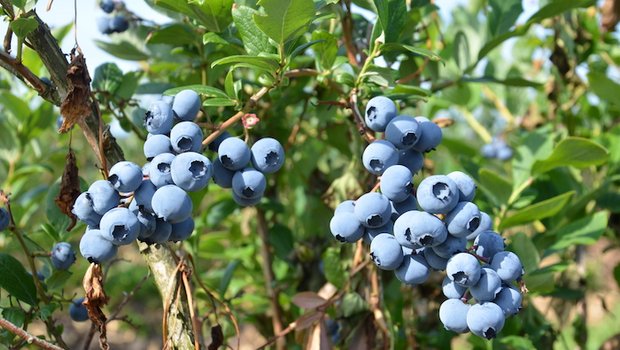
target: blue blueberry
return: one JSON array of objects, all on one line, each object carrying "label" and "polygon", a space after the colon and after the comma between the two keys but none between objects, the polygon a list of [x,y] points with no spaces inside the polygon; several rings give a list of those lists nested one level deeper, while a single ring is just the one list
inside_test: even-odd
[{"label": "blue blueberry", "polygon": [[96,212],[93,207],[93,199],[89,192],[84,192],[79,195],[75,201],[72,209],[72,213],[79,219],[84,222],[89,226],[94,227],[98,227],[101,219],[101,215]]},{"label": "blue blueberry", "polygon": [[442,291],[445,296],[450,299],[461,299],[464,295],[468,288],[457,284],[446,275],[442,282]]},{"label": "blue blueberry", "polygon": [[446,268],[446,272],[449,278],[459,285],[470,287],[477,283],[481,274],[481,267],[476,257],[468,253],[459,253],[449,258]]},{"label": "blue blueberry", "polygon": [[442,303],[439,310],[439,316],[440,320],[446,329],[458,333],[466,333],[468,330],[467,316],[471,309],[471,305],[465,303],[458,299],[448,299]]},{"label": "blue blueberry", "polygon": [[486,231],[479,234],[474,241],[475,253],[479,256],[486,259],[490,262],[494,255],[499,252],[504,251],[505,245],[503,238],[495,232],[491,231]]},{"label": "blue blueberry", "polygon": [[222,141],[218,149],[218,156],[220,161],[224,167],[230,170],[239,170],[244,168],[251,161],[251,152],[246,143],[241,139],[234,137],[229,137]]},{"label": "blue blueberry", "polygon": [[507,251],[500,251],[494,255],[491,261],[490,267],[497,272],[498,276],[505,282],[511,282],[516,280],[523,275],[523,267],[521,262],[519,258],[515,253]]},{"label": "blue blueberry", "polygon": [[155,228],[153,232],[142,240],[145,243],[150,245],[153,244],[160,244],[168,241],[171,235],[172,231],[172,224],[161,219],[157,217],[155,225]]},{"label": "blue blueberry", "polygon": [[232,184],[232,189],[235,194],[241,198],[252,199],[263,196],[266,186],[266,179],[263,173],[259,171],[249,168],[237,171],[233,177]]},{"label": "blue blueberry", "polygon": [[157,188],[149,179],[145,179],[139,187],[138,187],[134,193],[134,198],[131,204],[135,203],[136,206],[145,210],[152,213],[152,198]]},{"label": "blue blueberry", "polygon": [[362,155],[362,161],[365,168],[371,173],[375,175],[381,175],[389,167],[397,164],[399,159],[399,154],[396,148],[389,142],[385,140],[376,140],[368,145],[365,149]]},{"label": "blue blueberry", "polygon": [[492,301],[500,291],[502,287],[502,280],[494,270],[490,268],[481,268],[481,273],[478,282],[470,287],[470,292],[473,297],[480,302],[488,301]]},{"label": "blue blueberry", "polygon": [[146,210],[140,209],[134,210],[130,205],[130,208],[138,220],[140,224],[140,231],[137,238],[138,240],[143,241],[148,237],[153,234],[156,228],[156,217],[150,212]]},{"label": "blue blueberry", "polygon": [[383,233],[392,234],[393,234],[393,228],[394,224],[390,219],[386,224],[380,227],[376,228],[365,228],[363,238],[365,243],[370,244],[371,240],[378,235]]},{"label": "blue blueberry", "polygon": [[169,104],[164,101],[160,100],[151,104],[148,110],[145,115],[144,121],[147,131],[152,134],[169,134],[173,126],[174,118],[172,110]]},{"label": "blue blueberry", "polygon": [[217,152],[222,141],[226,139],[231,137],[230,133],[225,130],[217,136],[208,146],[208,149],[214,152]]},{"label": "blue blueberry", "polygon": [[183,90],[175,95],[173,104],[172,105],[172,109],[177,118],[183,121],[194,121],[197,115],[200,110],[201,104],[201,100],[199,95],[195,91],[191,90]]},{"label": "blue blueberry", "polygon": [[399,151],[399,157],[398,164],[406,167],[414,174],[418,173],[424,166],[424,158],[423,154],[413,149],[409,149],[407,150]]},{"label": "blue blueberry", "polygon": [[365,122],[368,127],[374,131],[381,132],[385,131],[388,124],[396,115],[397,112],[395,103],[389,98],[382,96],[377,96],[369,100],[365,110]]},{"label": "blue blueberry", "polygon": [[471,332],[479,336],[489,340],[495,338],[498,333],[500,332],[504,325],[505,320],[503,311],[497,304],[490,302],[486,302],[484,303],[472,305],[467,314],[467,325]]},{"label": "blue blueberry", "polygon": [[345,212],[353,213],[354,211],[355,205],[355,201],[353,200],[345,200],[337,205],[336,209],[335,207],[334,215]]},{"label": "blue blueberry", "polygon": [[464,173],[459,171],[455,171],[446,175],[454,181],[457,186],[459,193],[459,201],[463,201],[472,202],[475,196],[476,191],[477,187],[474,181],[471,177]]},{"label": "blue blueberry", "polygon": [[69,313],[72,320],[78,322],[83,322],[88,320],[89,319],[87,307],[83,305],[84,300],[83,296],[82,298],[79,298],[72,301],[69,308]]},{"label": "blue blueberry", "polygon": [[113,0],[101,0],[99,4],[100,9],[109,14],[113,12],[115,8],[115,5]]},{"label": "blue blueberry", "polygon": [[280,169],[284,163],[285,158],[284,149],[280,143],[280,142],[272,138],[262,138],[254,143],[251,148],[251,161],[255,169],[266,174],[274,173]]},{"label": "blue blueberry", "polygon": [[59,242],[53,246],[51,253],[51,262],[54,268],[61,270],[66,270],[76,261],[76,257],[75,252],[70,244],[66,242]]},{"label": "blue blueberry", "polygon": [[465,238],[461,237],[456,237],[452,235],[448,234],[444,242],[436,246],[432,247],[433,252],[440,257],[447,259],[458,253],[465,252],[466,250],[467,242]]},{"label": "blue blueberry", "polygon": [[411,248],[420,247],[430,247],[439,245],[445,241],[448,235],[444,223],[436,217],[426,212],[418,211],[408,211],[400,216],[395,222],[394,227],[394,234],[397,240],[400,244]]},{"label": "blue blueberry", "polygon": [[510,316],[518,313],[521,308],[522,300],[522,296],[519,290],[511,285],[504,285],[501,290],[493,301],[493,303],[497,304],[502,310],[506,318]]},{"label": "blue blueberry", "polygon": [[95,263],[100,264],[109,260],[116,255],[118,247],[108,240],[103,237],[100,230],[96,229],[87,229],[80,241],[79,247],[82,256],[87,259],[91,263]]},{"label": "blue blueberry", "polygon": [[513,154],[513,149],[506,145],[503,147],[497,148],[497,152],[496,155],[497,159],[501,160],[502,161],[506,161],[512,158]]},{"label": "blue blueberry", "polygon": [[232,180],[234,175],[237,171],[230,170],[224,167],[218,157],[215,157],[212,163],[213,175],[212,175],[214,183],[218,185],[223,188],[232,188]]},{"label": "blue blueberry", "polygon": [[418,122],[413,117],[407,116],[397,116],[389,122],[385,130],[385,139],[393,144],[397,149],[401,150],[410,149],[417,143],[420,137],[419,126]]},{"label": "blue blueberry", "polygon": [[417,254],[410,254],[405,256],[402,263],[395,271],[396,277],[403,283],[411,285],[421,284],[427,281],[431,273],[430,268],[423,255]]},{"label": "blue blueberry", "polygon": [[262,199],[262,196],[258,196],[254,198],[247,198],[241,197],[234,192],[233,191],[232,196],[234,201],[239,205],[245,207],[258,205]]},{"label": "blue blueberry", "polygon": [[148,134],[146,141],[144,142],[143,149],[144,154],[147,160],[150,161],[156,156],[163,153],[172,153],[172,148],[170,140],[168,136],[161,134]]},{"label": "blue blueberry", "polygon": [[382,194],[374,192],[363,194],[356,202],[354,213],[363,226],[371,228],[384,226],[391,218],[392,208],[389,199]]},{"label": "blue blueberry", "polygon": [[119,204],[120,200],[120,196],[119,194],[110,181],[104,180],[97,180],[90,185],[88,192],[93,204],[92,205],[94,211],[98,214],[102,215]]},{"label": "blue blueberry", "polygon": [[353,213],[343,212],[334,215],[331,219],[329,224],[331,232],[335,239],[342,243],[353,243],[359,240],[364,234],[364,230],[359,221],[358,221]]},{"label": "blue blueberry", "polygon": [[412,179],[413,175],[409,169],[401,165],[393,165],[386,169],[381,178],[380,185],[381,193],[383,193],[387,198],[396,203],[404,201],[411,196],[413,189]]},{"label": "blue blueberry", "polygon": [[396,240],[393,235],[387,234],[380,234],[373,239],[370,245],[370,256],[372,260],[380,269],[387,270],[395,270],[400,266],[403,261],[403,254],[401,246]]},{"label": "blue blueberry", "polygon": [[125,16],[123,15],[117,15],[113,17],[112,17],[110,21],[110,27],[112,31],[117,33],[121,33],[125,31],[129,28],[129,23]]},{"label": "blue blueberry", "polygon": [[467,240],[475,240],[476,237],[481,233],[487,231],[492,230],[492,220],[490,216],[486,213],[484,212],[480,212],[480,222],[477,229],[466,237]]},{"label": "blue blueberry", "polygon": [[170,132],[170,140],[173,150],[178,153],[189,152],[197,152],[201,151],[203,134],[201,129],[196,123],[189,121],[183,121],[175,125]]},{"label": "blue blueberry", "polygon": [[119,207],[107,212],[102,218],[100,224],[100,231],[102,236],[117,245],[127,245],[132,243],[136,239],[141,230],[140,223],[137,218],[136,215],[127,208]]},{"label": "blue blueberry", "polygon": [[[436,254],[434,250],[435,247],[425,247],[423,251],[424,257],[428,264],[432,269],[440,271],[444,271],[446,268],[448,260],[447,258],[444,258]],[[446,239],[450,239],[449,237]]]},{"label": "blue blueberry", "polygon": [[412,148],[416,150],[423,153],[428,152],[434,149],[441,143],[442,137],[442,131],[440,127],[436,124],[426,118],[422,117],[415,117],[419,124],[419,138],[417,143]]},{"label": "blue blueberry", "polygon": [[497,151],[495,145],[491,143],[487,144],[486,144],[481,147],[480,152],[481,153],[483,157],[491,159],[492,158],[496,158],[497,154]]},{"label": "blue blueberry", "polygon": [[100,17],[96,19],[96,24],[99,31],[103,34],[110,34],[114,32],[114,30],[112,26],[112,22],[110,18],[108,17]]},{"label": "blue blueberry", "polygon": [[7,229],[10,223],[10,216],[6,208],[0,208],[0,231]]},{"label": "blue blueberry", "polygon": [[457,184],[448,177],[444,175],[434,175],[426,178],[420,183],[417,189],[416,194],[418,205],[421,208],[425,211],[434,214],[447,214],[458,205],[459,195]]},{"label": "blue blueberry", "polygon": [[109,173],[108,181],[112,184],[114,188],[120,192],[127,193],[135,191],[141,184],[143,179],[142,168],[133,162],[125,161],[121,161],[112,166]]},{"label": "blue blueberry", "polygon": [[152,201],[153,212],[159,217],[172,224],[182,222],[191,216],[193,205],[191,199],[185,191],[174,185],[166,185],[158,189],[153,196]]},{"label": "blue blueberry", "polygon": [[212,166],[210,160],[201,154],[193,152],[186,152],[178,155],[174,158],[171,164],[171,173],[172,179],[176,185],[186,191],[192,192],[201,190],[205,188],[212,176],[213,172]]},{"label": "blue blueberry", "polygon": [[479,226],[481,219],[481,215],[479,209],[474,203],[462,201],[458,203],[456,207],[448,213],[448,214],[445,218],[445,223],[450,234],[456,237],[462,237],[464,238],[473,233]]},{"label": "blue blueberry", "polygon": [[163,153],[156,156],[152,159],[151,164],[149,168],[149,177],[151,181],[155,186],[160,187],[174,183],[172,176],[171,169],[171,165],[175,157],[175,155],[171,153]]},{"label": "blue blueberry", "polygon": [[399,216],[408,211],[414,210],[418,210],[417,202],[415,196],[411,195],[409,195],[404,201],[400,202],[392,202],[393,212],[395,215],[394,220],[396,220]]},{"label": "blue blueberry", "polygon": [[194,220],[191,217],[179,223],[172,224],[172,231],[168,239],[170,241],[176,242],[185,240],[190,237],[194,230],[195,224]]}]

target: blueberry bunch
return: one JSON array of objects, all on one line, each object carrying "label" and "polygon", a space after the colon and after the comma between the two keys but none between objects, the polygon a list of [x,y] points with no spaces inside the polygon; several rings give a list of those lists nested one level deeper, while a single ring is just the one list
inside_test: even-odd
[{"label": "blueberry bunch", "polygon": [[1,209],[0,207],[0,231],[7,229],[10,223],[10,219],[9,214],[6,208],[2,207]]},{"label": "blueberry bunch", "polygon": [[503,139],[499,138],[494,138],[490,143],[483,145],[480,151],[483,157],[491,159],[495,158],[502,161],[506,161],[512,158],[513,154],[513,150]]},{"label": "blueberry bunch", "polygon": [[[111,16],[106,16],[97,18],[97,26],[99,31],[103,34],[121,33],[125,31],[129,28],[129,22],[124,14],[117,13]],[[100,0],[99,5],[100,9],[107,14],[112,14],[113,12],[117,12],[124,7],[123,3],[119,1],[109,0]]]},{"label": "blueberry bunch", "polygon": [[443,282],[443,292],[448,299],[440,307],[440,318],[446,329],[458,332],[470,332],[490,340],[502,329],[505,318],[516,313],[520,308],[522,297],[515,284],[521,281],[523,270],[520,260],[514,253],[506,251],[503,238],[492,230],[492,219],[488,214],[481,212],[473,202],[476,186],[472,178],[458,171],[443,175],[433,175],[422,180],[414,192],[413,175],[420,169],[407,166],[413,162],[405,155],[413,150],[419,153],[431,150],[441,142],[441,129],[425,119],[397,116],[394,103],[385,97],[371,99],[366,110],[366,124],[376,131],[385,130],[385,139],[371,143],[363,153],[363,163],[368,171],[380,177],[380,192],[366,193],[356,200],[346,200],[338,205],[330,222],[330,232],[340,242],[353,243],[361,239],[370,244],[370,257],[378,268],[394,272],[399,281],[409,285],[421,284],[427,281],[432,271],[446,271],[447,275]]}]

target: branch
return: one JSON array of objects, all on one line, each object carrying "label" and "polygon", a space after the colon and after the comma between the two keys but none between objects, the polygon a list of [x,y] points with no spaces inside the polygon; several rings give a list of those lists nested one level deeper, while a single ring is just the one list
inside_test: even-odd
[{"label": "branch", "polygon": [[45,83],[37,76],[21,63],[7,53],[0,51],[0,65],[16,77],[21,80],[24,84],[37,91],[40,96],[46,100],[56,105],[60,105],[60,98],[57,91],[51,86]]},{"label": "branch", "polygon": [[51,350],[64,350],[64,349],[48,342],[45,340],[34,336],[30,334],[21,328],[15,325],[9,321],[5,319],[0,317],[0,327],[5,329],[23,339],[29,344],[35,345],[42,349]]}]

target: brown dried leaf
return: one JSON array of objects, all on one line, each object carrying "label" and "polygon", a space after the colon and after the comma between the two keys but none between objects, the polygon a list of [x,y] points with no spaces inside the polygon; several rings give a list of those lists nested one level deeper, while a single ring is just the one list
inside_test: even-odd
[{"label": "brown dried leaf", "polygon": [[71,219],[71,224],[67,227],[67,231],[69,231],[76,225],[76,216],[71,212],[75,199],[81,194],[79,183],[78,169],[74,152],[70,148],[67,154],[65,166],[61,181],[59,195],[55,198],[55,202],[61,211]]},{"label": "brown dried leaf", "polygon": [[316,311],[312,311],[302,315],[295,321],[296,327],[294,327],[298,330],[302,330],[307,328],[311,326],[317,321],[323,317],[324,313]]},{"label": "brown dried leaf", "polygon": [[208,350],[216,350],[220,348],[223,344],[224,338],[222,330],[221,325],[217,325],[211,328],[211,335],[212,341],[210,345],[208,346]]},{"label": "brown dried leaf", "polygon": [[96,325],[100,334],[99,339],[101,349],[108,350],[109,346],[107,342],[106,327],[106,323],[107,319],[101,308],[105,306],[109,299],[105,293],[103,285],[103,274],[101,265],[92,263],[84,276],[83,285],[85,292],[85,299],[83,303],[86,307],[90,318]]},{"label": "brown dried leaf", "polygon": [[320,306],[325,304],[327,301],[316,293],[309,291],[301,292],[295,295],[292,300],[293,303],[298,306],[305,309],[313,309]]},{"label": "brown dried leaf", "polygon": [[601,27],[606,31],[613,31],[615,27],[620,21],[620,0],[606,0],[601,7]]},{"label": "brown dried leaf", "polygon": [[72,126],[91,113],[90,97],[91,95],[90,85],[91,79],[88,72],[84,56],[80,52],[75,57],[72,52],[72,59],[67,72],[69,87],[67,95],[61,105],[61,114],[64,118],[62,125],[58,131],[64,133],[70,130]]}]

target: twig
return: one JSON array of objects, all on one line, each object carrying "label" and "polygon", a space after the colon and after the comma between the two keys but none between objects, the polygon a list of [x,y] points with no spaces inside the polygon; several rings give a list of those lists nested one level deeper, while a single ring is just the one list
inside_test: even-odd
[{"label": "twig", "polygon": [[350,0],[343,0],[344,10],[344,14],[341,20],[342,22],[343,38],[344,44],[349,62],[353,66],[359,66],[359,63],[357,59],[357,49],[353,41],[353,21],[351,11],[351,7]]},{"label": "twig", "polygon": [[34,336],[30,334],[21,328],[15,325],[9,321],[5,319],[0,317],[0,327],[1,327],[16,335],[25,340],[28,344],[32,344],[37,346],[42,349],[53,350],[64,350],[64,349],[48,342],[45,340]]},{"label": "twig", "polygon": [[20,62],[11,56],[6,52],[0,51],[0,65],[27,85],[37,91],[38,94],[43,98],[54,104],[60,104],[60,99],[55,89],[45,83],[36,75]]},{"label": "twig", "polygon": [[374,316],[375,322],[380,330],[384,337],[384,349],[389,349],[389,338],[390,340],[389,334],[383,313],[380,307],[380,295],[381,295],[378,278],[378,273],[377,269],[372,269],[371,274],[371,285],[370,306]]}]

